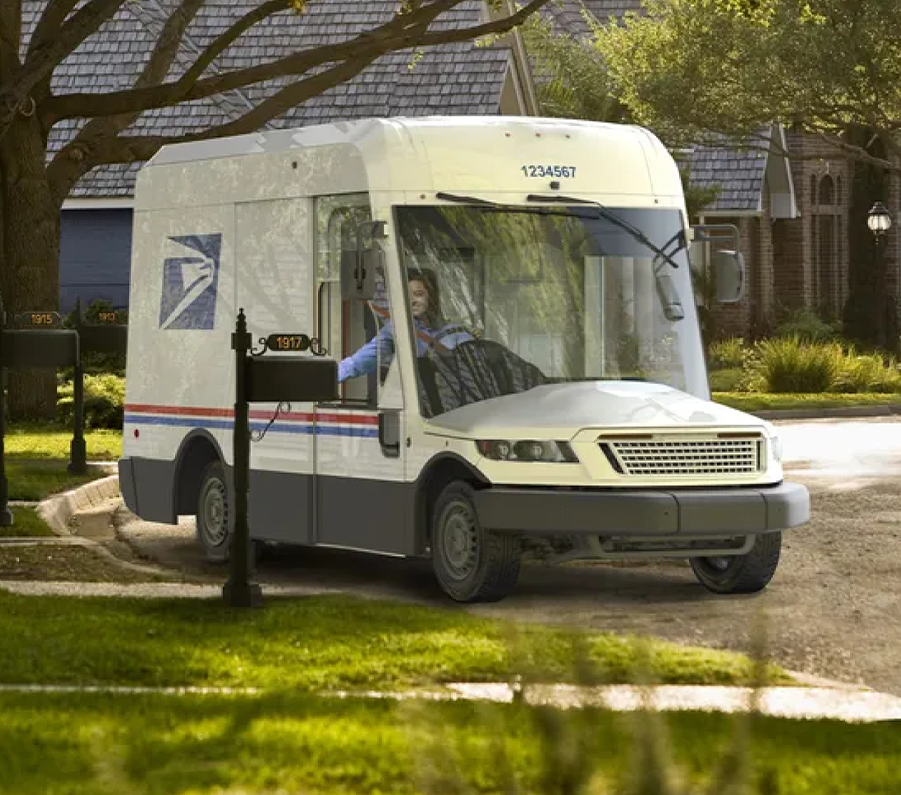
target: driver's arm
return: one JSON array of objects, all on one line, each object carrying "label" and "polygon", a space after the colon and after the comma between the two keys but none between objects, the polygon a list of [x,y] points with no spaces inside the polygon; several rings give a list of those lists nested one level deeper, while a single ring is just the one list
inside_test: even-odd
[{"label": "driver's arm", "polygon": [[380,329],[378,333],[369,341],[359,348],[355,353],[341,361],[338,368],[338,379],[339,383],[349,378],[357,377],[375,372],[379,355],[379,345],[382,359],[386,359],[392,353],[393,333],[390,322]]}]

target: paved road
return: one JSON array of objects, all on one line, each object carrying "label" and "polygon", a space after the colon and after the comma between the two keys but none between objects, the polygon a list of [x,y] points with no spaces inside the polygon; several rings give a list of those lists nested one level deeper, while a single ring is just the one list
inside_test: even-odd
[{"label": "paved road", "polygon": [[[447,601],[436,586],[427,564],[331,550],[294,550],[260,563],[255,579],[264,584],[289,582],[467,610],[474,613],[533,621],[571,623],[625,633],[646,633],[678,641],[746,651],[755,616],[761,611],[766,616],[775,659],[795,670],[857,682],[901,695],[901,539],[901,423],[891,417],[864,421],[777,422],[784,441],[787,476],[809,485],[814,513],[810,525],[786,534],[781,565],[770,587],[761,594],[745,597],[716,597],[699,586],[684,561],[556,567],[530,566],[523,571],[516,592],[499,604],[461,607]],[[203,563],[194,541],[191,521],[176,528],[133,521],[122,528],[122,534],[144,554],[163,563],[196,572],[224,573]]]}]

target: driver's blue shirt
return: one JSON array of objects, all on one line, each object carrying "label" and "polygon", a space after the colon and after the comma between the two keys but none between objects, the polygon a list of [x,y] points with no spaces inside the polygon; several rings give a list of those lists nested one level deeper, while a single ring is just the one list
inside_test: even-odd
[{"label": "driver's blue shirt", "polygon": [[[394,346],[393,325],[389,320],[373,338],[353,354],[339,362],[338,379],[339,383],[347,379],[375,372],[379,358],[387,364],[393,356]],[[473,340],[473,336],[459,325],[451,323],[445,324],[436,330],[430,329],[419,321],[414,321],[415,331],[424,333],[429,337],[447,348],[452,348],[463,342]],[[422,358],[427,352],[431,344],[416,334],[417,355]]]}]

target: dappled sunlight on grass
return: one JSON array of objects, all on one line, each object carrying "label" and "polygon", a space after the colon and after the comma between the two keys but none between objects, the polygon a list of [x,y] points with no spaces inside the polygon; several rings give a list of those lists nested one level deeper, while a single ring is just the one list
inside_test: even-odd
[{"label": "dappled sunlight on grass", "polygon": [[[458,612],[337,596],[320,596],[297,599],[270,599],[260,611],[234,611],[218,600],[65,598],[33,598],[0,593],[0,631],[6,651],[0,657],[0,682],[103,683],[137,685],[212,685],[312,689],[380,687],[391,688],[448,681],[506,680],[513,664],[508,646],[513,625]],[[741,655],[655,642],[651,645],[654,674],[667,683],[735,683],[749,680],[751,662]],[[531,625],[516,628],[515,664],[528,666],[531,676],[547,682],[567,675],[573,663],[572,630]],[[638,648],[627,639],[591,633],[589,647],[600,672],[608,681],[625,681],[637,662]]]},{"label": "dappled sunlight on grass", "polygon": [[[71,442],[73,435],[72,429],[54,425],[28,424],[18,424],[6,428],[5,445],[5,454],[11,458],[69,460]],[[88,461],[114,461],[120,457],[122,446],[122,432],[117,430],[98,429],[86,431],[84,435]]]},{"label": "dappled sunlight on grass", "polygon": [[[6,787],[20,795],[55,793],[180,793],[263,792],[446,793],[462,789],[433,786],[442,774],[473,792],[506,792],[509,773],[517,778],[523,793],[563,792],[560,779],[553,788],[545,777],[556,764],[540,738],[539,721],[549,714],[527,706],[462,703],[407,704],[353,699],[331,700],[284,691],[264,696],[204,697],[0,694],[0,763]],[[854,795],[896,792],[899,780],[896,762],[901,754],[901,727],[893,723],[855,726],[825,721],[794,721],[760,718],[753,728],[749,749],[754,779],[767,778],[778,792]],[[663,717],[672,755],[694,785],[707,780],[733,737],[736,721],[729,716],[682,713]],[[632,731],[639,716],[597,710],[560,715],[559,721],[582,720],[591,737],[590,747],[580,745],[580,761],[613,784],[634,765]],[[503,743],[503,760],[497,755],[498,743]],[[97,780],[102,771],[105,787]]]}]

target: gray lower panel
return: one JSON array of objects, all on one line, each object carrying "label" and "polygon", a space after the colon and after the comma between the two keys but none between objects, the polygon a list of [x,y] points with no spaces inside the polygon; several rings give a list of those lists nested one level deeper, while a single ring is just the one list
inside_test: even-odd
[{"label": "gray lower panel", "polygon": [[305,474],[258,471],[251,471],[249,478],[248,505],[248,521],[251,537],[260,540],[296,544],[309,544],[312,540],[312,499],[313,477]]},{"label": "gray lower panel", "polygon": [[136,457],[130,459],[134,492],[133,499],[136,507],[130,509],[144,520],[170,524],[177,524],[175,496],[176,491],[174,478],[175,462]]},{"label": "gray lower panel", "polygon": [[[298,545],[317,543],[407,555],[416,554],[414,519],[415,484],[337,477],[321,477],[315,480],[311,475],[251,470],[249,479],[248,520],[251,538]],[[120,489],[128,509],[146,521],[177,524],[175,462],[130,457],[119,461]],[[318,534],[314,532],[314,508],[318,504]],[[232,470],[227,468],[227,479],[233,488]]]},{"label": "gray lower panel", "polygon": [[138,513],[132,463],[131,459],[123,458],[118,461],[118,467],[119,489],[126,507],[133,513]]},{"label": "gray lower panel", "polygon": [[809,521],[809,494],[802,484],[784,483],[777,486],[710,490],[574,491],[551,489],[489,488],[476,493],[475,499],[480,521],[485,528],[503,531],[514,531],[529,535],[596,534],[617,537],[663,536],[673,534],[721,536],[731,534],[752,534],[787,529]]},{"label": "gray lower panel", "polygon": [[658,536],[677,533],[679,529],[679,504],[673,495],[663,492],[585,492],[575,491],[492,487],[475,493],[475,503],[481,525],[487,529],[500,530],[514,530],[529,534],[597,534],[615,528],[619,534],[631,536]]},{"label": "gray lower panel", "polygon": [[413,543],[412,512],[415,494],[415,484],[408,483],[336,477],[318,477],[317,482],[317,505],[319,521],[318,543],[323,544],[407,555],[415,554]]}]

